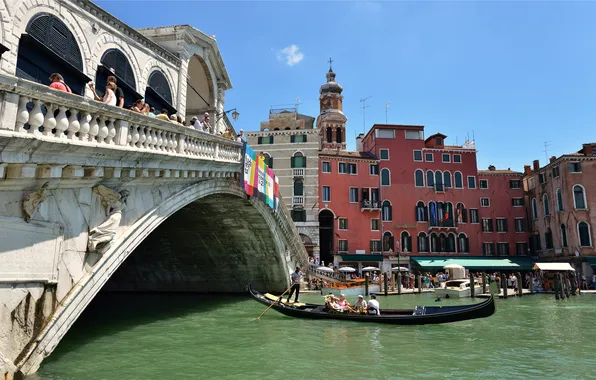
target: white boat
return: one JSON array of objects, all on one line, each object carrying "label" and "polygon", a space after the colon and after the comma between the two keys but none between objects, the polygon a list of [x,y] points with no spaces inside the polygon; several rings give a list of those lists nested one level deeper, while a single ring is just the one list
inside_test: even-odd
[{"label": "white boat", "polygon": [[[440,297],[457,298],[471,297],[470,283],[470,279],[459,279],[455,280],[450,280],[445,283],[445,287],[441,288],[435,288],[435,294]],[[482,294],[482,288],[476,279],[474,281],[475,294]]]}]

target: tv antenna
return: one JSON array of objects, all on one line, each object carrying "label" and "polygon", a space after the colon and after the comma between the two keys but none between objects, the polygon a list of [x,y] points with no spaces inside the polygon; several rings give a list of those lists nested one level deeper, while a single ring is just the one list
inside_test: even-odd
[{"label": "tv antenna", "polygon": [[300,97],[297,97],[296,99],[295,110],[296,108],[296,113],[298,113],[298,107],[301,103],[302,104]]},{"label": "tv antenna", "polygon": [[370,96],[362,99],[360,99],[360,101],[363,105],[362,104],[363,114],[363,133],[365,133],[365,129],[366,123],[365,118],[366,120],[365,113],[365,109],[370,106],[366,105],[366,101],[372,97],[373,96]]},{"label": "tv antenna", "polygon": [[390,103],[388,101],[385,105],[385,109],[386,121],[386,125],[388,122],[388,111]]},{"label": "tv antenna", "polygon": [[545,141],[544,144],[544,149],[546,160],[547,164],[549,160],[548,153],[548,147],[552,144],[548,141]]}]

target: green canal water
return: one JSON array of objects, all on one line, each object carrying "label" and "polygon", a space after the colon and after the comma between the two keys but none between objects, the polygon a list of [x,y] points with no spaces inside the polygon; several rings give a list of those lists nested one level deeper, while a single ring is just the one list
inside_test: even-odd
[{"label": "green canal water", "polygon": [[[315,321],[292,319],[270,310],[260,321],[255,320],[265,307],[245,297],[211,297],[187,295],[162,295],[102,294],[88,308],[36,374],[28,378],[41,380],[102,379],[429,379],[557,378],[578,379],[596,378],[596,295],[584,295],[557,302],[552,295],[536,295],[497,301],[497,313],[489,318],[442,325],[422,326],[392,326],[331,321]],[[435,304],[433,294],[379,297],[382,307],[407,307],[422,304]],[[303,295],[302,301],[321,302],[321,296]],[[470,299],[444,300],[442,304],[471,303]]]}]

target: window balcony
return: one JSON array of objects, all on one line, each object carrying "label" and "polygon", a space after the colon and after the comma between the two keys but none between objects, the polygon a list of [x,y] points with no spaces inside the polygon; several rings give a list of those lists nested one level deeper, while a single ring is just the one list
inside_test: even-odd
[{"label": "window balcony", "polygon": [[296,205],[303,206],[304,204],[304,196],[293,196],[292,199],[292,205]]},{"label": "window balcony", "polygon": [[293,168],[292,171],[293,176],[296,177],[304,177],[304,168]]},{"label": "window balcony", "polygon": [[379,201],[375,201],[363,200],[361,203],[361,212],[366,211],[373,211],[380,210],[381,208],[381,204]]}]

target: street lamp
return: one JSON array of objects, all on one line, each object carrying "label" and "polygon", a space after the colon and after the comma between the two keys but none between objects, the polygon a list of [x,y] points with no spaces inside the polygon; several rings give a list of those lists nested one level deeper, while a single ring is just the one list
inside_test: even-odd
[{"label": "street lamp", "polygon": [[217,121],[222,118],[224,114],[228,114],[231,112],[232,119],[236,122],[239,116],[239,113],[236,108],[234,108],[229,110],[228,110],[221,113],[217,114]]}]

